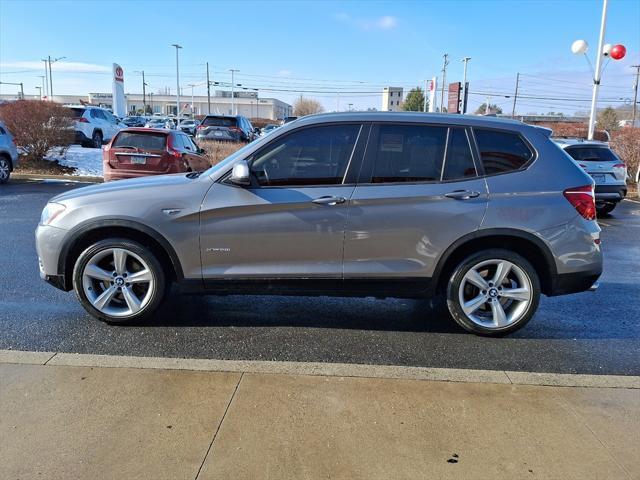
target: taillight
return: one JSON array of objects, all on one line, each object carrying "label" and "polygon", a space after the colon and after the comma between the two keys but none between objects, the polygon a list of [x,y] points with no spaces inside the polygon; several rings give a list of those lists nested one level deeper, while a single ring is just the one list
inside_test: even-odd
[{"label": "taillight", "polygon": [[167,153],[171,156],[177,159],[182,158],[182,153],[179,151],[174,149],[174,145],[173,143],[174,139],[173,135],[169,135],[168,137],[167,144]]},{"label": "taillight", "polygon": [[563,195],[573,206],[580,215],[587,220],[596,220],[596,210],[593,185],[586,185],[584,186],[575,187],[564,190]]},{"label": "taillight", "polygon": [[229,127],[229,130],[233,131],[237,133],[242,133],[242,132],[241,128],[236,126],[231,126],[233,127]]},{"label": "taillight", "polygon": [[619,180],[623,180],[623,182],[626,178],[627,168],[625,164],[623,163],[619,163],[614,165],[613,165],[612,169],[616,178]]},{"label": "taillight", "polygon": [[80,123],[90,123],[89,120],[83,117],[81,117],[76,120]]},{"label": "taillight", "polygon": [[198,125],[197,128],[199,130],[206,128],[206,126],[204,125]]}]

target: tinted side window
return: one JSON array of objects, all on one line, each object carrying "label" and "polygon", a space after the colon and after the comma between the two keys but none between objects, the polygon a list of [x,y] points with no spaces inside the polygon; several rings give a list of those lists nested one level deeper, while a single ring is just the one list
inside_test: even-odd
[{"label": "tinted side window", "polygon": [[6,135],[6,134],[5,130],[1,127],[0,128],[0,135]]},{"label": "tinted side window", "polygon": [[179,135],[183,144],[185,149],[193,151],[193,149],[191,143],[186,135]]},{"label": "tinted side window", "polygon": [[450,131],[450,137],[449,142],[443,175],[443,180],[453,180],[476,176],[476,171],[466,130],[458,128],[452,128]]},{"label": "tinted side window", "polygon": [[412,125],[381,125],[375,152],[375,161],[371,183],[410,182],[439,181],[440,179],[447,138],[447,127],[439,127]]},{"label": "tinted side window", "polygon": [[533,158],[533,153],[527,145],[517,133],[504,132],[491,130],[474,129],[474,131],[480,154],[482,163],[486,174],[493,174],[506,172],[520,169],[530,160]]},{"label": "tinted side window", "polygon": [[294,132],[268,146],[256,154],[250,168],[261,186],[312,185],[320,185],[341,184],[358,137],[361,125],[333,125],[331,126],[313,127]]}]

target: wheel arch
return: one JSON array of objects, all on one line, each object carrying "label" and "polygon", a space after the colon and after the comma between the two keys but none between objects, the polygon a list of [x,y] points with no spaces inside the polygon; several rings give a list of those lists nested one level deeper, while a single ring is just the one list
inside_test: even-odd
[{"label": "wheel arch", "polygon": [[64,244],[58,260],[58,273],[64,276],[66,289],[71,289],[73,268],[77,258],[83,250],[93,243],[106,238],[124,238],[135,241],[150,249],[152,253],[156,256],[162,265],[169,280],[180,281],[184,278],[182,268],[177,255],[170,243],[157,231],[143,224],[128,220],[121,220],[106,219],[102,220],[94,220],[77,226],[70,234],[68,239]]},{"label": "wheel arch", "polygon": [[448,248],[441,257],[436,266],[433,277],[435,281],[433,285],[437,293],[442,293],[455,267],[467,256],[478,251],[493,248],[500,248],[512,251],[526,258],[533,266],[540,280],[541,290],[546,296],[553,291],[553,280],[557,274],[557,268],[552,253],[544,241],[532,234],[521,230],[496,228],[480,230],[467,235],[459,239]]}]

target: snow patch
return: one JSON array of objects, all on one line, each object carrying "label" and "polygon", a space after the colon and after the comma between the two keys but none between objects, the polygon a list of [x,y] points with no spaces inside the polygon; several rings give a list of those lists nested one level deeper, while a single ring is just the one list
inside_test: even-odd
[{"label": "snow patch", "polygon": [[55,148],[51,149],[45,159],[51,161],[57,160],[61,165],[74,168],[73,176],[90,176],[103,177],[102,149],[90,148],[85,148],[78,145],[71,145],[67,151],[61,154],[59,148]]}]

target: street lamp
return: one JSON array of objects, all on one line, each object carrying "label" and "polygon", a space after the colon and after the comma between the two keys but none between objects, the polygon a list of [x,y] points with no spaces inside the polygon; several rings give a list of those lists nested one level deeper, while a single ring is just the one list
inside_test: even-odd
[{"label": "street lamp", "polygon": [[56,58],[52,60],[50,54],[47,59],[42,59],[45,63],[45,75],[46,73],[46,66],[48,63],[49,77],[49,94],[51,100],[53,96],[52,70],[51,65],[59,61],[68,58],[64,56]]},{"label": "street lamp", "polygon": [[35,87],[38,91],[39,97],[41,101],[42,99],[42,87],[40,86],[35,86]]},{"label": "street lamp", "polygon": [[176,48],[176,83],[177,81],[176,98],[177,103],[176,106],[176,125],[179,125],[180,121],[180,95],[179,72],[179,49],[183,48],[178,44],[172,44],[172,46]]},{"label": "street lamp", "polygon": [[571,47],[571,51],[576,55],[584,55],[593,73],[593,87],[588,132],[588,140],[593,140],[595,129],[598,95],[602,71],[602,59],[609,56],[615,60],[620,60],[626,55],[626,48],[622,45],[617,45],[613,46],[604,44],[604,40],[606,28],[606,24],[608,0],[603,0],[603,6],[598,47],[596,54],[596,61],[595,72],[593,69],[586,54],[588,50],[588,43],[582,39],[574,41]]},{"label": "street lamp", "polygon": [[198,85],[195,84],[188,84],[189,88],[190,86],[192,91],[191,100],[191,110],[192,118],[196,117],[195,116],[194,109],[194,87]]}]

